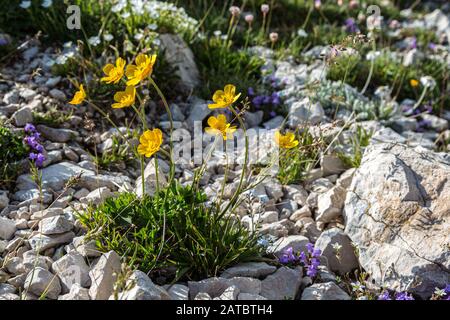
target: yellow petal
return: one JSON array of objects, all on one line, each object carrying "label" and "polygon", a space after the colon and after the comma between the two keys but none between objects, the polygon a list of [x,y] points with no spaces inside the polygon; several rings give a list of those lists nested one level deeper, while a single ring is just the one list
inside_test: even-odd
[{"label": "yellow petal", "polygon": [[125,106],[121,103],[114,103],[113,105],[112,103],[112,108],[117,109],[118,108],[122,108]]},{"label": "yellow petal", "polygon": [[217,103],[213,104],[208,104],[208,108],[210,109],[214,109],[223,108],[226,106],[222,103]]},{"label": "yellow petal", "polygon": [[125,96],[125,92],[119,91],[121,92],[116,92],[114,96],[114,100],[117,102],[120,102]]},{"label": "yellow petal", "polygon": [[118,69],[123,70],[125,66],[126,62],[125,60],[119,57],[116,61],[116,66]]},{"label": "yellow petal", "polygon": [[217,103],[222,102],[224,97],[224,91],[220,90],[217,90],[214,94],[212,98],[213,101]]},{"label": "yellow petal", "polygon": [[241,95],[241,93],[238,94],[234,97],[233,102],[236,102],[238,100]]},{"label": "yellow petal", "polygon": [[214,116],[210,116],[212,117],[209,117],[207,121],[208,125],[212,128],[216,128],[217,126],[217,118],[214,117]]},{"label": "yellow petal", "polygon": [[103,71],[106,75],[110,75],[108,74],[114,69],[114,65],[110,64],[108,64],[104,66]]},{"label": "yellow petal", "polygon": [[223,114],[219,114],[217,118],[217,121],[222,124],[225,125],[227,123],[227,119],[225,115]]},{"label": "yellow petal", "polygon": [[133,78],[137,69],[138,68],[134,65],[128,65],[126,68],[126,72],[125,72],[127,77],[129,78]]},{"label": "yellow petal", "polygon": [[229,84],[225,86],[224,91],[225,95],[228,96],[233,97],[235,95],[236,87],[234,85],[230,84]]},{"label": "yellow petal", "polygon": [[140,65],[145,64],[147,63],[149,59],[147,55],[143,54],[139,54],[136,59],[136,65]]}]

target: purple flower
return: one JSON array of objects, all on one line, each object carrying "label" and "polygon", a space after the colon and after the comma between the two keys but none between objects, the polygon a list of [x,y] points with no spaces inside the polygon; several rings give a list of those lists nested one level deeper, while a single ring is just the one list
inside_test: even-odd
[{"label": "purple flower", "polygon": [[42,153],[44,150],[43,146],[41,144],[37,143],[35,147],[35,150],[39,152],[40,153]]},{"label": "purple flower", "polygon": [[444,289],[444,290],[448,296],[450,293],[450,284],[447,284],[445,288]]},{"label": "purple flower", "polygon": [[271,97],[269,96],[263,96],[263,100],[262,103],[267,105],[268,104],[272,103],[271,102]]},{"label": "purple flower", "polygon": [[29,155],[29,159],[33,161],[37,159],[38,156],[39,155],[33,152],[32,151]]},{"label": "purple flower", "polygon": [[284,264],[293,263],[295,262],[296,258],[293,252],[293,248],[292,247],[288,247],[290,248],[285,249],[283,255],[279,258],[280,263]]},{"label": "purple flower", "polygon": [[27,123],[24,128],[24,131],[27,133],[34,133],[36,130],[35,126],[33,124]]},{"label": "purple flower", "polygon": [[256,106],[260,106],[262,104],[263,96],[257,96],[252,99],[252,103]]},{"label": "purple flower", "polygon": [[314,248],[314,245],[311,243],[307,243],[306,247],[309,253],[312,253]]},{"label": "purple flower", "polygon": [[392,300],[388,291],[386,289],[384,292],[379,295],[377,300]]},{"label": "purple flower", "polygon": [[436,51],[437,47],[435,43],[431,42],[428,44],[428,48],[433,51]]},{"label": "purple flower", "polygon": [[248,95],[250,96],[254,96],[255,94],[255,92],[253,88],[251,87],[249,87],[248,90]]},{"label": "purple flower", "polygon": [[413,295],[408,295],[408,293],[406,292],[400,292],[395,295],[395,300],[416,300],[411,296]]},{"label": "purple flower", "polygon": [[416,49],[417,47],[417,39],[416,37],[412,37],[411,43],[410,46],[411,49]]},{"label": "purple flower", "polygon": [[39,153],[36,158],[35,163],[37,167],[41,167],[43,166],[43,162],[47,159],[45,157],[42,153]]},{"label": "purple flower", "polygon": [[307,262],[306,254],[303,252],[301,252],[299,258],[300,256],[300,259],[305,265]]},{"label": "purple flower", "polygon": [[275,111],[272,111],[268,114],[273,118],[277,116],[275,115],[277,115]]},{"label": "purple flower", "polygon": [[272,93],[271,98],[272,99],[271,103],[276,106],[280,104],[281,103],[279,95],[277,92],[273,92],[275,93]]},{"label": "purple flower", "polygon": [[349,18],[345,20],[346,31],[349,33],[354,33],[359,32],[359,29],[356,23],[355,19],[351,18]]}]

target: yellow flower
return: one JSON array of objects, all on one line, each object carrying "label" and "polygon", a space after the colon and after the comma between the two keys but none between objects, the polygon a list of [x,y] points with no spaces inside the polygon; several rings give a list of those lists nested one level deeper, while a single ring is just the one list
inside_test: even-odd
[{"label": "yellow flower", "polygon": [[145,79],[150,76],[153,70],[153,67],[156,61],[157,55],[148,56],[144,54],[139,54],[136,59],[136,65],[128,65],[126,69],[126,75],[128,79],[127,85],[137,85],[141,81]]},{"label": "yellow flower", "polygon": [[214,104],[210,104],[207,106],[211,109],[221,108],[225,108],[232,105],[233,103],[237,101],[241,94],[235,94],[236,89],[235,85],[227,84],[222,92],[222,90],[217,90],[214,94],[212,99],[214,102]]},{"label": "yellow flower", "polygon": [[232,126],[228,123],[227,122],[226,116],[222,114],[221,114],[216,117],[212,116],[209,118],[207,122],[210,127],[205,128],[205,132],[209,134],[214,135],[221,134],[224,140],[227,140],[227,136],[229,133],[230,137],[236,131],[236,127]]},{"label": "yellow flower", "polygon": [[114,103],[111,108],[121,108],[128,107],[133,105],[135,101],[136,90],[134,86],[127,86],[125,90],[126,91],[122,91],[118,92],[114,95],[114,100],[118,103]]},{"label": "yellow flower", "polygon": [[140,155],[144,155],[146,157],[150,157],[157,152],[158,152],[162,143],[162,133],[160,129],[157,128],[153,130],[148,130],[143,133],[140,138],[140,143],[137,150]]},{"label": "yellow flower", "polygon": [[419,85],[419,81],[415,79],[411,79],[410,81],[410,85],[413,87],[417,87]]},{"label": "yellow flower", "polygon": [[295,137],[294,133],[290,132],[285,135],[282,135],[278,130],[275,134],[275,141],[281,148],[290,149],[296,147],[299,143],[299,141],[295,139]]},{"label": "yellow flower", "polygon": [[108,64],[103,68],[103,72],[104,72],[106,76],[102,78],[101,77],[101,81],[108,83],[113,83],[115,84],[119,82],[123,76],[124,72],[124,68],[126,63],[125,60],[119,57],[116,61],[116,67],[112,64]]},{"label": "yellow flower", "polygon": [[86,97],[86,93],[84,90],[83,84],[81,84],[79,88],[79,91],[77,91],[72,99],[69,103],[70,104],[74,105],[78,105],[82,103]]}]

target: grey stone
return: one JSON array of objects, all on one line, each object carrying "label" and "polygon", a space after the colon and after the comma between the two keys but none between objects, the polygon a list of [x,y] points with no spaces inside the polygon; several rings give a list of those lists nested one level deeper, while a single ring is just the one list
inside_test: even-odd
[{"label": "grey stone", "polygon": [[56,247],[60,245],[65,244],[71,242],[75,235],[72,231],[61,234],[53,235],[44,235],[39,233],[33,236],[29,240],[30,245],[33,249],[42,252],[48,249]]},{"label": "grey stone", "polygon": [[213,300],[237,300],[237,298],[240,292],[239,288],[238,288],[235,286],[230,286],[218,297]]},{"label": "grey stone", "polygon": [[161,47],[163,48],[166,60],[176,69],[176,73],[179,77],[182,85],[185,89],[190,91],[200,83],[200,75],[195,60],[194,54],[184,41],[180,35],[165,33],[159,35],[161,42]]},{"label": "grey stone", "polygon": [[78,284],[82,287],[87,287],[91,284],[91,280],[89,276],[89,268],[84,259],[82,255],[75,251],[71,251],[58,260],[52,264],[52,269],[55,274],[60,278],[63,292],[69,292],[74,284]]},{"label": "grey stone", "polygon": [[280,257],[283,255],[285,250],[291,247],[294,252],[300,252],[307,251],[306,245],[310,242],[309,239],[304,236],[298,235],[292,235],[285,237],[281,238],[274,242],[267,250],[269,252],[274,254],[275,256]]},{"label": "grey stone", "polygon": [[346,198],[344,212],[346,223],[345,230],[359,250],[359,261],[361,265],[379,285],[384,285],[391,290],[402,291],[407,290],[427,299],[433,293],[435,287],[441,288],[450,282],[450,263],[449,238],[450,160],[439,154],[420,148],[413,149],[403,145],[386,143],[368,147],[364,154],[360,167],[356,172]]},{"label": "grey stone", "polygon": [[339,157],[331,155],[322,155],[320,160],[320,164],[323,172],[323,175],[326,176],[335,174],[339,174],[345,171],[346,169],[345,165]]},{"label": "grey stone", "polygon": [[51,89],[49,93],[52,98],[59,100],[63,102],[67,101],[67,98],[65,94],[61,90],[57,89]]},{"label": "grey stone", "polygon": [[300,124],[308,123],[313,125],[318,123],[322,121],[325,115],[324,111],[322,107],[319,102],[312,103],[308,97],[307,97],[302,100],[298,101],[291,105],[288,117],[288,124],[293,127],[294,127]]},{"label": "grey stone", "polygon": [[51,141],[56,142],[67,142],[79,136],[78,132],[68,129],[53,128],[43,125],[39,125],[36,127],[37,131],[41,133],[43,137]]},{"label": "grey stone", "polygon": [[120,257],[113,250],[107,253],[102,255],[99,260],[94,267],[89,273],[91,280],[91,286],[89,290],[89,294],[92,300],[106,300],[110,297],[113,292],[114,285],[117,279],[118,274],[121,272],[121,266]]},{"label": "grey stone", "polygon": [[189,289],[187,286],[179,284],[174,284],[169,287],[167,291],[170,296],[172,300],[188,300],[189,298]]},{"label": "grey stone", "polygon": [[10,240],[13,236],[17,229],[14,220],[9,219],[5,217],[0,216],[0,239],[6,240]]},{"label": "grey stone", "polygon": [[59,215],[60,216],[56,216],[42,219],[39,223],[39,231],[44,235],[49,235],[60,234],[65,233],[72,230],[73,228],[73,222],[64,217]]},{"label": "grey stone", "polygon": [[316,220],[327,223],[341,215],[345,200],[346,190],[341,187],[337,186],[324,193],[318,195],[317,207]]},{"label": "grey stone", "polygon": [[7,207],[9,203],[9,201],[8,192],[4,190],[0,190],[0,211]]},{"label": "grey stone", "polygon": [[51,299],[57,299],[61,291],[61,286],[58,277],[54,275],[47,270],[37,267],[28,273],[25,282],[25,288],[28,288],[29,291],[39,297],[43,297]]},{"label": "grey stone", "polygon": [[109,198],[113,196],[113,194],[109,188],[105,187],[101,187],[91,192],[85,197],[79,200],[83,203],[98,205],[105,201],[108,197]]},{"label": "grey stone", "polygon": [[13,114],[12,118],[14,122],[17,127],[24,127],[27,123],[31,123],[33,120],[33,116],[31,111],[28,107],[24,107],[20,109]]},{"label": "grey stone", "polygon": [[315,248],[322,250],[322,256],[327,258],[328,265],[331,270],[341,275],[348,273],[357,268],[358,268],[359,264],[354,252],[354,249],[348,236],[341,230],[337,228],[332,228],[325,231],[320,235],[315,244]]},{"label": "grey stone", "polygon": [[246,277],[259,278],[264,277],[275,272],[277,267],[271,266],[264,262],[249,262],[247,263],[242,263],[230,268],[226,269],[220,276],[226,278],[241,277]]},{"label": "grey stone", "polygon": [[90,300],[89,291],[88,289],[81,287],[79,284],[75,283],[70,287],[70,292],[64,295],[59,296],[57,300]]},{"label": "grey stone", "polygon": [[[156,191],[157,183],[157,178],[155,162],[153,158],[147,165],[144,171],[145,187],[145,193],[149,195],[153,195]],[[167,179],[162,170],[161,166],[158,166],[158,182],[160,188],[164,187],[167,183]],[[142,178],[140,175],[136,181],[135,191],[138,196],[142,196]]]},{"label": "grey stone", "polygon": [[350,296],[338,286],[333,282],[328,282],[326,283],[317,283],[305,289],[302,294],[301,300],[351,300]]},{"label": "grey stone", "polygon": [[134,271],[130,278],[127,280],[128,285],[133,287],[131,289],[124,292],[120,295],[120,300],[170,300],[171,298],[168,292],[163,288],[154,284],[151,280],[146,274],[141,271]]},{"label": "grey stone", "polygon": [[270,300],[284,300],[288,299],[290,300],[295,299],[298,293],[302,278],[302,267],[297,267],[296,269],[292,269],[285,267],[280,267],[274,274],[270,275],[262,281],[261,286],[261,296],[262,296]]},{"label": "grey stone", "polygon": [[240,293],[237,298],[237,300],[266,300],[268,299],[260,295],[251,294],[247,293]]},{"label": "grey stone", "polygon": [[191,108],[189,116],[187,120],[188,125],[189,127],[193,127],[195,122],[199,121],[203,121],[211,112],[206,101],[196,98],[195,97],[191,103]]},{"label": "grey stone", "polygon": [[202,280],[197,282],[191,281],[188,282],[189,292],[191,298],[195,298],[198,293],[206,293],[213,298],[218,297],[229,287],[234,285],[242,292],[256,294],[260,294],[261,288],[261,281],[257,279],[241,277],[236,277],[229,279],[219,277],[215,277]]}]

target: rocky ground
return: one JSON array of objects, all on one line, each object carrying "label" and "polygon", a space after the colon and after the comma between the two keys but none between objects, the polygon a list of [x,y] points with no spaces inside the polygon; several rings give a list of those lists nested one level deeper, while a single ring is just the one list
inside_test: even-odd
[{"label": "rocky ground", "polygon": [[[98,204],[115,193],[126,190],[139,190],[139,169],[122,165],[114,169],[99,171],[90,148],[93,142],[98,145],[100,154],[113,147],[114,128],[98,126],[99,114],[87,106],[74,108],[66,104],[72,94],[66,79],[51,73],[49,63],[58,57],[55,48],[42,46],[38,41],[30,41],[14,64],[1,69],[0,96],[0,116],[19,131],[32,122],[34,113],[44,113],[54,108],[68,113],[67,120],[57,128],[39,124],[36,130],[42,134],[46,160],[41,171],[43,190],[39,190],[24,166],[24,172],[18,177],[12,192],[0,191],[0,299],[36,299],[45,294],[47,299],[69,300],[108,299],[245,300],[286,299],[319,300],[327,299],[348,300],[352,298],[341,276],[360,268],[368,274],[375,290],[386,288],[399,292],[408,291],[418,298],[428,299],[436,288],[444,288],[450,281],[450,157],[448,152],[433,152],[435,140],[441,135],[449,137],[450,109],[441,116],[427,115],[430,127],[422,132],[416,132],[417,120],[400,115],[385,121],[360,121],[359,125],[375,130],[358,169],[346,169],[335,155],[322,154],[319,166],[303,184],[283,185],[275,179],[265,181],[250,193],[257,199],[254,205],[258,214],[249,214],[248,210],[239,210],[239,217],[248,228],[259,227],[259,231],[268,241],[267,251],[282,259],[288,247],[298,251],[307,251],[307,244],[311,242],[322,252],[317,279],[305,276],[301,266],[277,266],[263,262],[250,262],[234,266],[222,272],[219,277],[167,285],[157,285],[143,272],[135,270],[126,282],[134,285],[118,289],[114,286],[122,266],[121,258],[114,251],[103,253],[97,250],[93,241],[85,241],[85,232],[75,214],[89,203]],[[333,120],[330,111],[317,103],[311,109],[306,86],[318,80],[329,82],[325,77],[327,66],[322,57],[328,48],[314,47],[305,54],[311,57],[311,64],[297,64],[290,59],[276,61],[269,49],[254,47],[254,52],[266,58],[265,67],[286,84],[281,94],[289,110],[288,123],[294,126],[301,122],[308,122],[313,130],[346,144],[355,131],[342,129],[351,114],[342,111]],[[177,101],[171,105],[177,124],[189,130],[191,122],[204,120],[212,112],[207,107],[207,101],[191,96],[187,101]],[[217,164],[210,166],[202,183],[209,198],[215,196],[224,176]],[[257,113],[250,113],[245,116],[249,127],[277,128],[284,119],[280,114],[265,123]],[[450,33],[449,19],[440,12],[434,12],[417,23],[436,24],[441,35]],[[167,129],[167,115],[148,114],[149,121]],[[235,167],[227,188],[229,196],[237,186],[240,167]],[[177,178],[184,183],[192,180],[192,167],[177,171]],[[150,161],[146,170],[146,183],[151,187],[154,183],[154,167]],[[387,103],[394,103],[398,109],[412,101],[394,102],[385,97]],[[126,114],[118,110],[116,116],[122,120]],[[166,175],[168,166],[163,163],[160,170]],[[89,127],[89,119],[95,124]]]}]

